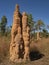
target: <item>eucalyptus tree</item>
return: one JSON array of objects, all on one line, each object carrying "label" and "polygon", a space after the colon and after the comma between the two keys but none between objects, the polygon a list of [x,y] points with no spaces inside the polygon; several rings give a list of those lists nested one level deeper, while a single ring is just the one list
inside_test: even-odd
[{"label": "eucalyptus tree", "polygon": [[34,28],[34,23],[33,19],[32,14],[27,14],[28,18],[28,24],[30,28],[30,34],[32,38],[33,26]]},{"label": "eucalyptus tree", "polygon": [[41,20],[38,20],[36,24],[37,34],[37,40],[41,39],[40,38],[40,33],[44,26],[45,26],[44,22],[40,19]]},{"label": "eucalyptus tree", "polygon": [[7,20],[6,16],[2,16],[0,24],[1,33],[4,34],[6,30]]}]

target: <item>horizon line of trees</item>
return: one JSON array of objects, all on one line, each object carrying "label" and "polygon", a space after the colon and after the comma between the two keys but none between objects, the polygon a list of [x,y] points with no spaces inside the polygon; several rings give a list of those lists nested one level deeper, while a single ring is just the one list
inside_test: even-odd
[{"label": "horizon line of trees", "polygon": [[34,17],[33,19],[32,14],[28,14],[28,23],[31,29],[31,34],[32,32],[31,36],[34,35],[32,36],[37,38],[38,41],[41,37],[49,37],[49,31],[48,33],[49,25],[45,25],[45,23],[40,19],[36,21],[34,21]]},{"label": "horizon line of trees", "polygon": [[[30,27],[30,32],[31,38],[34,37],[34,38],[37,37],[37,40],[41,38],[39,37],[49,37],[49,33],[47,29],[49,29],[49,25],[46,26],[44,22],[40,19],[36,21],[34,21],[34,17],[33,19],[32,14],[27,14],[28,18],[28,24]],[[2,16],[0,23],[0,35],[4,35],[8,36],[10,34],[12,26],[8,26],[7,16],[6,18],[6,16]]]}]

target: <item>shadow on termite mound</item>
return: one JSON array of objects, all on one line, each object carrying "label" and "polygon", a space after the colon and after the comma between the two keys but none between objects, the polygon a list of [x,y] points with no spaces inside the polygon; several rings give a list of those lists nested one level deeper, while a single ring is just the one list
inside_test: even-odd
[{"label": "shadow on termite mound", "polygon": [[44,54],[42,54],[38,51],[31,51],[29,55],[31,61],[37,60],[43,58]]}]

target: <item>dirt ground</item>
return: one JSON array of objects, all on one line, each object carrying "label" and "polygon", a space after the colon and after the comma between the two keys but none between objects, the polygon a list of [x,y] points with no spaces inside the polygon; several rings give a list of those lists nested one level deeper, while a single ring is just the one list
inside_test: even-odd
[{"label": "dirt ground", "polygon": [[[30,61],[28,61],[24,63],[22,62],[21,63],[13,63],[9,61],[9,58],[8,55],[3,58],[2,61],[0,60],[0,65],[49,65],[49,38],[42,38],[41,40],[38,41],[34,41],[32,40],[31,44],[30,44],[30,47],[31,47],[31,52],[30,52]],[[9,45],[8,45],[8,48],[9,48]],[[6,40],[6,41],[8,41]],[[2,41],[3,42],[3,41]],[[6,46],[7,46],[7,45]],[[1,53],[1,52],[0,52]],[[0,55],[1,56],[1,55]],[[1,58],[1,57],[0,58]]]}]

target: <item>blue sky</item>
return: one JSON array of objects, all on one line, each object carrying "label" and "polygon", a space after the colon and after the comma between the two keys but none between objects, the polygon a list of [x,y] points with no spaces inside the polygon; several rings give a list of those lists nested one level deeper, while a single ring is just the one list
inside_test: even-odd
[{"label": "blue sky", "polygon": [[1,21],[1,17],[4,15],[7,17],[8,21],[8,25],[11,25],[12,24],[13,16],[14,11],[16,3],[17,5],[18,3],[20,7],[20,11],[21,13],[25,11],[26,12],[32,14],[33,17],[36,22],[38,19],[42,19],[46,25],[49,25],[49,0],[0,0],[0,19]]}]

